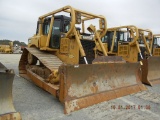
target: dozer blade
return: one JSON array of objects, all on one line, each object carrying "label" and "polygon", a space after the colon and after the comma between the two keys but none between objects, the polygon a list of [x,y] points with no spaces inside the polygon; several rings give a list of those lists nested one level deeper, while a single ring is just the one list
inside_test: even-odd
[{"label": "dozer blade", "polygon": [[73,111],[83,108],[105,101],[117,98],[123,96],[127,95],[141,91],[146,90],[146,88],[142,83],[140,80],[139,73],[140,64],[138,63],[106,63],[102,64],[98,64],[80,65],[62,65],[59,70],[60,76],[60,87],[63,86],[63,92],[61,91],[59,92],[64,94],[65,112],[67,114]]},{"label": "dozer blade", "polygon": [[7,70],[7,69],[0,61],[0,72],[3,72]]},{"label": "dozer blade", "polygon": [[143,65],[142,72],[145,74],[148,74],[146,76],[146,78],[144,74],[144,78],[142,75],[143,80],[142,78],[142,81],[143,83],[153,86],[155,84],[160,84],[160,66],[159,68],[160,64],[160,57],[154,56],[150,57],[148,59],[144,60],[143,61]]},{"label": "dozer blade", "polygon": [[21,120],[21,117],[19,113],[15,111],[13,104],[12,97],[12,85],[14,77],[14,75],[15,75],[13,70],[8,70],[1,62],[0,65],[0,120]]}]

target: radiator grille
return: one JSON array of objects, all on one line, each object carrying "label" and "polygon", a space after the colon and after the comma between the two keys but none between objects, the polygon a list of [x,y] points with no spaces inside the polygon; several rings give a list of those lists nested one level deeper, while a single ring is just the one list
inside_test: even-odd
[{"label": "radiator grille", "polygon": [[[94,50],[93,50],[95,46],[95,42],[93,41],[85,40],[81,40],[81,43],[85,52],[88,63],[89,64],[91,64],[95,57],[95,55]],[[79,64],[85,64],[84,58],[80,56],[82,55],[78,54],[80,55],[79,58]]]}]

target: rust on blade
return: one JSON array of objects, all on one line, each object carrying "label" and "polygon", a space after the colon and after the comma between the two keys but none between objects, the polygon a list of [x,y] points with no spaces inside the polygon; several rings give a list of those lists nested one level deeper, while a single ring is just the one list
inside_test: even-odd
[{"label": "rust on blade", "polygon": [[62,74],[64,82],[64,92],[65,112],[67,114],[71,112],[97,103],[116,98],[134,93],[141,91],[146,90],[146,87],[141,83],[139,75],[138,76],[139,63],[105,63],[107,64],[102,64],[82,65],[65,65],[61,66],[60,74]]},{"label": "rust on blade", "polygon": [[160,57],[155,56],[151,56],[153,57],[150,57],[147,59],[142,60],[143,65],[141,66],[142,72],[142,82],[145,84],[152,86],[155,84],[160,84],[160,66],[159,68],[160,64]]},{"label": "rust on blade", "polygon": [[32,81],[38,86],[42,88],[56,97],[57,97],[57,91],[59,90],[59,86],[57,85],[56,85],[49,83],[45,82],[43,78],[40,77],[31,71],[29,70],[27,70],[27,74]]},{"label": "rust on blade", "polygon": [[149,57],[148,60],[148,75],[147,78],[149,82],[150,80],[151,85],[158,84],[160,84],[160,57],[156,56],[151,56],[153,57]]},{"label": "rust on blade", "polygon": [[126,61],[120,56],[102,56],[95,58],[92,63],[94,64],[97,63],[126,63]]},{"label": "rust on blade", "polygon": [[2,115],[0,115],[0,120],[22,120],[20,113],[16,112],[12,113],[10,113]]},{"label": "rust on blade", "polygon": [[97,104],[101,102],[106,101],[117,98],[123,96],[130,94],[139,92],[140,91],[140,87],[142,87],[143,90],[145,90],[147,89],[143,86],[145,85],[136,85],[134,86],[127,87],[125,88],[121,88],[116,90],[103,92],[98,94],[92,94],[94,95],[84,97],[71,100],[69,100],[65,101],[65,111],[63,111],[67,114],[74,111],[84,108],[85,108],[92,105]]},{"label": "rust on blade", "polygon": [[152,83],[148,80],[147,75],[148,77],[148,60],[147,59],[143,59],[142,61],[143,65],[142,63],[141,68],[142,75],[141,73],[142,80],[141,78],[142,82],[143,83],[149,85],[153,86],[152,85]]}]

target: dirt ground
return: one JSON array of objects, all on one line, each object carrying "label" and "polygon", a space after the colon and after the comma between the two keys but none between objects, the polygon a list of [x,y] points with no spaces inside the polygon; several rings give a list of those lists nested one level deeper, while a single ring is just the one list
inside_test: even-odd
[{"label": "dirt ground", "polygon": [[[6,67],[14,69],[16,74],[14,79],[13,88],[13,97],[14,105],[16,110],[21,113],[22,117],[23,120],[160,120],[160,84],[153,87],[147,86],[148,90],[116,99],[100,103],[80,110],[72,113],[68,115],[65,115],[63,109],[63,105],[53,96],[35,85],[31,82],[19,76],[18,71],[18,65],[21,54],[0,54],[0,62],[2,62]],[[126,109],[126,105],[130,107],[130,109]]]}]

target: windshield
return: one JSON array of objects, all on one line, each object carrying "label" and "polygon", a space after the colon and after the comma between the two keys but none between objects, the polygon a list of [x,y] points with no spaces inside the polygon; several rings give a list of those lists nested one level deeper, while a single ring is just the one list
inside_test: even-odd
[{"label": "windshield", "polygon": [[107,40],[108,36],[107,35],[103,37],[102,36],[102,41],[103,43],[107,43]]},{"label": "windshield", "polygon": [[119,41],[124,41],[124,32],[118,32],[119,34]]},{"label": "windshield", "polygon": [[160,45],[160,37],[154,37],[154,45]]},{"label": "windshield", "polygon": [[59,34],[60,32],[60,25],[61,21],[57,19],[58,20],[54,20],[54,26],[53,24],[52,34]]},{"label": "windshield", "polygon": [[50,32],[49,31],[50,21],[46,21],[44,24],[43,29],[43,34],[46,35]]},{"label": "windshield", "polygon": [[70,27],[70,22],[69,21],[65,21],[64,24],[64,31],[65,33],[69,31]]},{"label": "windshield", "polygon": [[139,40],[139,44],[144,44],[144,43],[143,39],[139,38],[138,42]]}]

